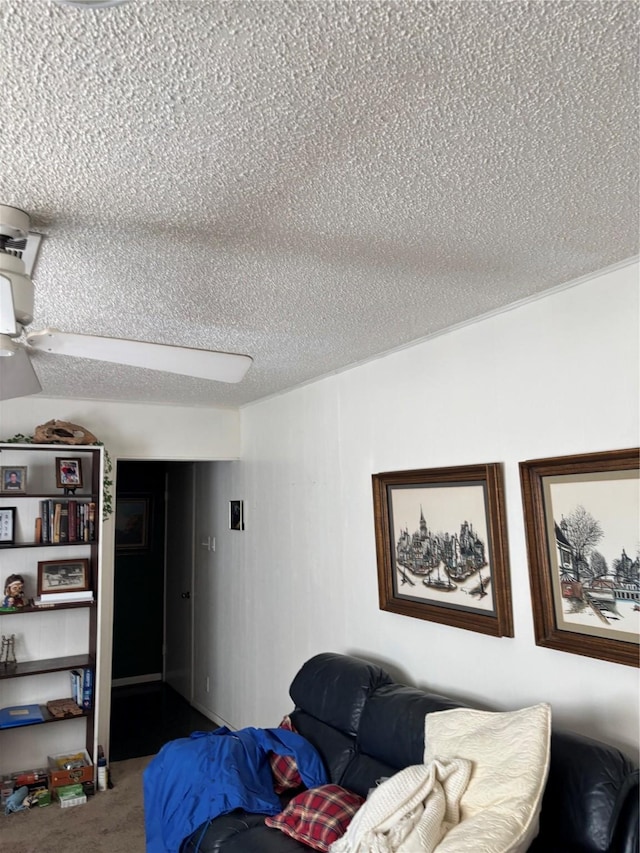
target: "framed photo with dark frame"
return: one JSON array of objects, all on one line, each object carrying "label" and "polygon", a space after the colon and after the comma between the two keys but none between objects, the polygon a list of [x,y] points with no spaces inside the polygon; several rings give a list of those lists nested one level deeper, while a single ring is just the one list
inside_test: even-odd
[{"label": "framed photo with dark frame", "polygon": [[523,501],[536,645],[637,667],[640,663],[640,448],[627,449],[524,461],[519,465]]},{"label": "framed photo with dark frame", "polygon": [[89,559],[65,559],[38,562],[37,592],[40,597],[51,593],[84,591],[90,589],[89,566]]},{"label": "framed photo with dark frame", "polygon": [[56,484],[58,488],[62,488],[74,490],[83,486],[82,462],[82,458],[58,457],[56,460]]},{"label": "framed photo with dark frame", "polygon": [[372,475],[374,515],[380,609],[500,637],[513,635],[513,628],[504,494],[502,469],[499,463],[380,473]]},{"label": "framed photo with dark frame", "polygon": [[0,468],[0,493],[5,494],[26,494],[27,472],[27,466],[10,466]]},{"label": "framed photo with dark frame", "polygon": [[244,530],[244,525],[243,500],[231,500],[229,503],[229,528],[232,530]]},{"label": "framed photo with dark frame", "polygon": [[146,496],[131,495],[118,497],[116,501],[115,540],[117,550],[138,550],[147,548],[149,540],[149,513],[150,499]]},{"label": "framed photo with dark frame", "polygon": [[2,507],[0,510],[0,545],[10,545],[15,543],[15,527],[16,507]]}]

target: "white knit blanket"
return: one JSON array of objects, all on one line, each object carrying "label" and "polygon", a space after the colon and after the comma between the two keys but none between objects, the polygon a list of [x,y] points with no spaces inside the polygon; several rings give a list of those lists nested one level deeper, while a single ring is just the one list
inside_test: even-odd
[{"label": "white knit blanket", "polygon": [[353,818],[344,836],[329,847],[330,853],[432,853],[443,837],[460,820],[459,803],[471,775],[472,762],[466,759],[447,759],[435,758],[427,764],[411,766],[400,771],[373,790]]}]

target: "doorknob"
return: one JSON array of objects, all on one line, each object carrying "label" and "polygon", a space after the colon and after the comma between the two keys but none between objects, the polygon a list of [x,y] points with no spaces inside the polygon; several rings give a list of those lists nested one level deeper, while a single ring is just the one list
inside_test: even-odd
[{"label": "doorknob", "polygon": [[190,599],[190,591],[186,591],[182,593],[181,594],[181,598],[184,599]]}]

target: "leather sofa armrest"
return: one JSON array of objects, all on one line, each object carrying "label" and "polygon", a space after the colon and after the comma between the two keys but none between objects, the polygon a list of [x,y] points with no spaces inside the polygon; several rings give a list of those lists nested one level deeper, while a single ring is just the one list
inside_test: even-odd
[{"label": "leather sofa armrest", "polygon": [[612,847],[612,853],[637,853],[640,849],[640,840],[639,771],[637,770],[628,776],[628,789],[625,796],[621,801],[621,805],[615,819],[615,832]]}]

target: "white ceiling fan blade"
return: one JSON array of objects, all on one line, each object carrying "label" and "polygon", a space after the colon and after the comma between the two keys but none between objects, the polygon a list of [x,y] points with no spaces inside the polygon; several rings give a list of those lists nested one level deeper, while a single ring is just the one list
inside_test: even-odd
[{"label": "white ceiling fan blade", "polygon": [[4,334],[14,336],[18,333],[15,315],[15,310],[12,285],[11,279],[0,273],[0,334]]},{"label": "white ceiling fan blade", "polygon": [[60,332],[56,329],[45,329],[27,334],[27,345],[42,351],[168,372],[210,380],[232,383],[241,381],[252,362],[250,356],[244,355],[113,338]]},{"label": "white ceiling fan blade", "polygon": [[12,399],[18,397],[31,395],[40,392],[42,388],[26,351],[22,348],[18,348],[14,355],[0,358],[0,400]]}]

